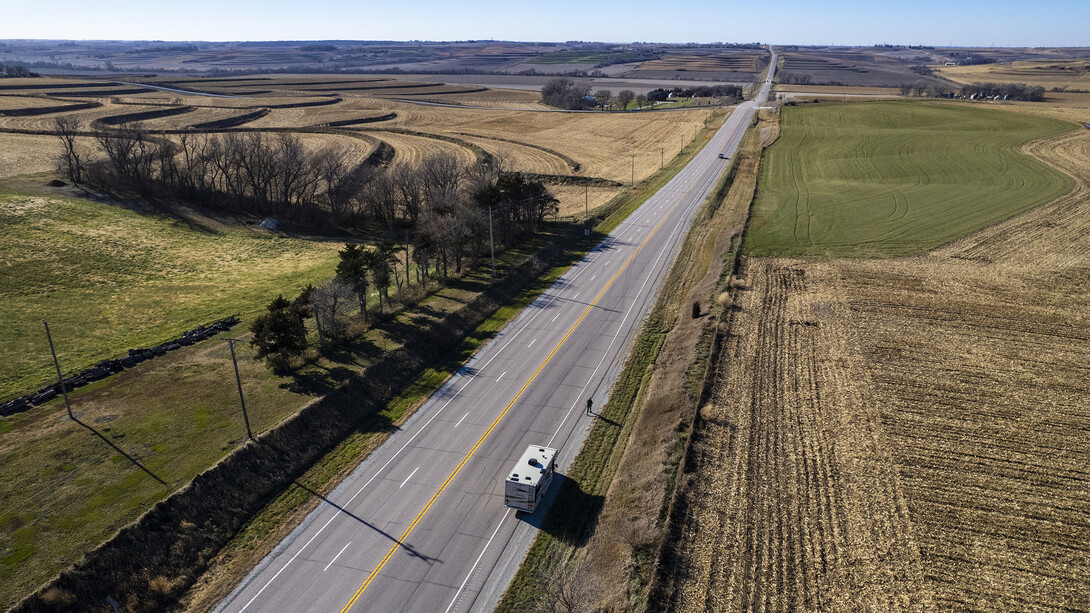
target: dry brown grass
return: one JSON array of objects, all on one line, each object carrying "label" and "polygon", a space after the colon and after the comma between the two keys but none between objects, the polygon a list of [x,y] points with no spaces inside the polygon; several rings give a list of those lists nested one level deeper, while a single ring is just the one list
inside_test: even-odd
[{"label": "dry brown grass", "polygon": [[1090,295],[1086,290],[1090,272],[1090,132],[1083,130],[1031,143],[1026,150],[1073,175],[1078,185],[1071,194],[922,256],[892,260],[752,260],[747,271],[752,289],[743,292],[711,402],[701,410],[707,420],[694,432],[692,472],[678,502],[675,539],[663,562],[664,610],[941,610],[1018,611],[1088,610],[1090,601],[1084,578],[1090,575],[1090,460],[1085,434],[1090,427]]},{"label": "dry brown grass", "polygon": [[862,95],[866,96],[881,95],[900,96],[900,88],[890,87],[845,86],[801,85],[779,84],[775,86],[775,91],[788,93],[792,92],[815,93],[845,95]]},{"label": "dry brown grass", "polygon": [[[687,240],[688,247],[674,267],[681,273],[671,273],[671,285],[663,290],[668,302],[666,310],[677,314],[648,381],[638,401],[642,406],[632,427],[632,432],[608,494],[593,537],[580,555],[585,556],[576,574],[588,577],[579,595],[587,610],[623,610],[644,598],[646,575],[650,570],[649,554],[662,535],[657,520],[674,470],[670,463],[670,454],[678,452],[679,426],[692,420],[693,401],[686,385],[689,368],[697,359],[698,340],[706,327],[717,325],[714,317],[692,318],[688,307],[694,302],[708,302],[715,296],[727,255],[740,233],[755,186],[761,147],[760,130],[753,130],[746,137],[738,159],[739,169],[732,189],[712,217],[699,219]],[[643,567],[635,569],[635,556],[642,556]],[[642,577],[633,577],[634,572],[644,573]]]}]

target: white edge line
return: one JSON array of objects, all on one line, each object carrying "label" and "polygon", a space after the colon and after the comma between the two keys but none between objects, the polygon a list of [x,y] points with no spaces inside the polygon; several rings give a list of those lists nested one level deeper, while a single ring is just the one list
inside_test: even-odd
[{"label": "white edge line", "polygon": [[506,519],[510,514],[512,509],[508,508],[505,514],[497,525],[493,533],[486,543],[480,554],[472,566],[444,613],[449,613],[464,589],[470,577],[472,576],[488,548],[494,539]]}]

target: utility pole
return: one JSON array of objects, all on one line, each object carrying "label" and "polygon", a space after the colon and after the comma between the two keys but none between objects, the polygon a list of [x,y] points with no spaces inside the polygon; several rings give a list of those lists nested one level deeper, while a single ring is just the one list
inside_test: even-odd
[{"label": "utility pole", "polygon": [[630,185],[634,187],[634,162],[635,154],[631,154],[632,160],[632,165],[631,178]]},{"label": "utility pole", "polygon": [[243,339],[234,339],[229,337],[224,339],[229,345],[234,366],[234,370],[236,375],[236,381],[238,388],[247,434],[252,442],[254,439],[250,426],[246,409],[237,362],[236,355],[234,349],[234,342],[238,342]]},{"label": "utility pole", "polygon": [[589,184],[585,184],[585,224],[589,217]]},{"label": "utility pole", "polygon": [[662,170],[664,166],[664,148],[660,148],[660,170]]},{"label": "utility pole", "polygon": [[75,420],[70,405],[69,399],[67,395],[66,386],[63,379],[59,365],[59,363],[51,337],[47,322],[43,318],[42,322],[45,328],[52,355],[57,372],[59,385],[64,398],[68,415],[70,419]]},{"label": "utility pole", "polygon": [[492,209],[489,205],[489,220],[490,242],[491,250],[492,272],[492,277],[495,278],[496,274],[495,268],[494,247],[493,230],[492,213]]}]

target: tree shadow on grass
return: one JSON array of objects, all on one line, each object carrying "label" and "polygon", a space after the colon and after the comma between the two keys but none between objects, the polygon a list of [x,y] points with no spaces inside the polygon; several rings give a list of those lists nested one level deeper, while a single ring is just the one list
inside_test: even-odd
[{"label": "tree shadow on grass", "polygon": [[337,366],[330,368],[319,366],[313,366],[306,372],[291,373],[291,381],[279,384],[280,389],[287,389],[293,393],[316,397],[322,396],[332,391],[339,384],[354,375],[356,371],[344,366]]}]

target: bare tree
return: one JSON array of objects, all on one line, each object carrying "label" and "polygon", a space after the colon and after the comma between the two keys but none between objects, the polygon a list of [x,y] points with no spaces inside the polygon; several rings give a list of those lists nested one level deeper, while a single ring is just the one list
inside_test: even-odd
[{"label": "bare tree", "polygon": [[578,568],[566,569],[560,555],[555,555],[548,565],[548,569],[541,578],[542,594],[537,602],[536,610],[540,613],[584,613],[593,610],[590,600],[590,586],[584,573]]},{"label": "bare tree", "polygon": [[328,338],[336,340],[344,337],[347,332],[348,316],[349,311],[355,300],[355,291],[347,284],[335,278],[328,283],[314,289],[310,296],[316,320],[319,328]]},{"label": "bare tree", "polygon": [[76,139],[78,132],[78,122],[74,116],[65,115],[56,118],[53,123],[64,148],[64,152],[61,157],[61,166],[64,170],[67,178],[74,182],[81,182],[85,161],[76,148]]},{"label": "bare tree", "polygon": [[364,209],[368,213],[385,229],[391,230],[396,227],[398,219],[397,213],[399,198],[399,192],[392,177],[387,172],[375,176],[363,186],[360,199]]},{"label": "bare tree", "polygon": [[419,177],[424,189],[424,197],[431,207],[437,206],[456,197],[465,176],[464,170],[460,162],[455,156],[445,153],[440,153],[427,156],[422,161],[418,168]]},{"label": "bare tree", "polygon": [[612,98],[612,94],[611,90],[606,89],[602,89],[594,92],[594,97],[597,101],[600,107],[604,108],[608,107]]},{"label": "bare tree", "polygon": [[424,195],[424,190],[419,174],[415,168],[405,165],[400,165],[389,171],[390,177],[397,192],[397,203],[402,213],[411,225],[416,225],[419,221]]},{"label": "bare tree", "polygon": [[342,220],[348,216],[352,202],[358,198],[364,186],[373,176],[373,172],[368,166],[361,164],[353,168],[345,160],[341,152],[328,147],[318,154],[314,161],[324,192],[326,202],[335,218]]},{"label": "bare tree", "polygon": [[635,97],[635,93],[631,90],[625,89],[617,93],[617,102],[620,109],[625,110]]}]

